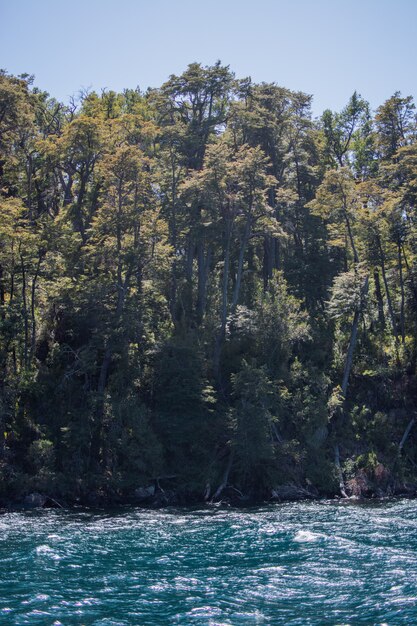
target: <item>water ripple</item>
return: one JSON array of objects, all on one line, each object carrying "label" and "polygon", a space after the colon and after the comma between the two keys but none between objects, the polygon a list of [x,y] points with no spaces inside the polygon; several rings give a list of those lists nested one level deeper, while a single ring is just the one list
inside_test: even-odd
[{"label": "water ripple", "polygon": [[417,503],[405,500],[364,505],[329,502],[270,505],[255,509],[225,511],[217,508],[184,511],[127,509],[114,512],[66,511],[35,511],[3,514],[0,519],[0,625],[56,625],[88,624],[93,626],[156,625],[170,624],[212,626],[251,624],[304,625],[417,624]]}]

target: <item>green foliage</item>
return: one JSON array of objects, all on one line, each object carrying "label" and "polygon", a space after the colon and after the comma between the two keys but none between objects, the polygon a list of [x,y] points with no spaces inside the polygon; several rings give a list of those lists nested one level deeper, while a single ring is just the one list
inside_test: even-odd
[{"label": "green foliage", "polygon": [[232,438],[232,445],[235,451],[240,483],[246,489],[257,492],[263,493],[266,487],[271,486],[271,472],[275,455],[273,440],[273,424],[277,419],[274,413],[274,390],[264,368],[257,368],[243,361],[241,370],[232,376],[233,394],[233,408],[231,412]]},{"label": "green foliage", "polygon": [[37,472],[43,469],[50,469],[54,467],[55,461],[55,453],[53,443],[46,439],[35,440],[29,447],[28,456],[30,462],[34,467]]},{"label": "green foliage", "polygon": [[415,414],[417,339],[416,119],[413,99],[396,93],[371,116],[368,103],[355,93],[341,112],[325,111],[320,121],[311,120],[311,96],[271,84],[254,84],[250,79],[236,80],[230,69],[219,62],[209,67],[193,62],[180,76],[173,75],[158,89],[83,93],[78,106],[65,106],[34,87],[32,77],[0,73],[0,487],[3,494],[25,494],[34,489],[75,499],[91,496],[131,497],[138,486],[156,485],[164,494],[164,486],[196,500],[231,487],[244,495],[270,497],[270,490],[281,483],[297,482],[329,495],[338,490],[332,449],[339,441],[341,461],[355,459],[345,471],[377,471],[377,460],[401,469],[401,476],[415,476],[415,431],[411,432],[400,464],[397,455],[407,416]]},{"label": "green foliage", "polygon": [[346,318],[350,319],[352,315],[355,311],[362,310],[364,305],[363,285],[367,274],[367,268],[359,264],[352,270],[338,274],[334,279],[331,291],[331,296],[328,305],[328,314],[332,319]]},{"label": "green foliage", "polygon": [[218,435],[217,430],[219,423],[216,413],[216,395],[206,376],[204,361],[199,347],[191,337],[183,339],[179,337],[165,345],[157,355],[154,364],[154,376],[152,387],[155,409],[153,424],[164,451],[165,473],[170,474],[179,472],[188,481],[193,480],[203,488],[211,459],[210,455]]}]

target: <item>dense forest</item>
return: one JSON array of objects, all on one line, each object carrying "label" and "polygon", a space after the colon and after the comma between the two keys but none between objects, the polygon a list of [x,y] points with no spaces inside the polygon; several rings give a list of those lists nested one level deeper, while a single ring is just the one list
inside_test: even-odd
[{"label": "dense forest", "polygon": [[180,76],[172,75],[159,89],[87,92],[65,105],[34,86],[32,77],[0,73],[0,496],[3,503],[39,492],[59,502],[89,503],[143,501],[170,503],[324,496],[362,496],[415,492],[417,483],[417,281],[417,127],[414,100],[397,92],[374,111],[356,91],[341,112],[325,111],[319,120],[311,118],[311,95],[237,77],[219,62],[209,68],[193,62]]}]

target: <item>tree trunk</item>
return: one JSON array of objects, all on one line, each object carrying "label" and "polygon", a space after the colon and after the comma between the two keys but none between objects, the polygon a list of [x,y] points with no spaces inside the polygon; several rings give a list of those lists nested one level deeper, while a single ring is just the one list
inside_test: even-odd
[{"label": "tree trunk", "polygon": [[401,453],[404,446],[411,431],[413,426],[414,426],[416,419],[414,416],[409,422],[404,433],[399,445],[399,453]]},{"label": "tree trunk", "polygon": [[82,205],[85,193],[87,181],[89,173],[87,169],[87,172],[82,175],[76,204],[75,209],[75,224],[78,231],[81,236],[83,244],[87,243],[86,242],[86,237],[84,221],[82,213]]},{"label": "tree trunk", "polygon": [[[358,327],[361,314],[361,309],[355,310],[355,312],[350,335],[349,345],[346,357],[343,378],[341,387],[342,389],[343,396],[345,399],[348,386],[348,383],[353,361],[353,357],[356,344]],[[367,277],[361,291],[361,297],[365,298],[368,292],[369,284],[369,277]]]},{"label": "tree trunk", "polygon": [[413,275],[406,256],[404,246],[402,246],[402,256],[403,256],[407,271],[407,274],[410,280],[410,282],[414,297],[416,305],[417,305],[417,286],[414,280]]},{"label": "tree trunk", "polygon": [[263,245],[264,249],[263,260],[263,283],[265,292],[269,284],[268,283],[272,276],[274,265],[273,243],[273,239],[271,235],[265,235]]},{"label": "tree trunk", "polygon": [[204,252],[204,242],[199,242],[197,249],[198,275],[197,302],[196,308],[197,312],[197,318],[198,324],[201,324],[205,314],[207,295],[207,286],[211,257],[211,249],[209,245],[206,255]]},{"label": "tree trunk", "polygon": [[373,275],[374,276],[375,292],[377,300],[378,310],[378,319],[379,325],[381,329],[385,329],[385,318],[383,300],[380,282],[378,269],[375,267]]},{"label": "tree trunk", "polygon": [[350,221],[346,210],[345,213],[345,220],[347,228],[348,234],[349,239],[353,254],[355,264],[359,264],[359,259],[354,241]]},{"label": "tree trunk", "polygon": [[[350,373],[352,368],[354,351],[356,345],[358,328],[361,314],[361,308],[355,311],[354,318],[352,324],[348,350],[346,357],[343,378],[341,388],[344,402],[346,398]],[[347,497],[344,484],[343,475],[340,462],[340,457],[339,444],[335,443],[335,465],[338,473],[340,494],[344,497]],[[367,294],[369,286],[369,277],[367,277],[361,291],[361,299],[365,298]],[[338,414],[340,420],[343,416],[343,411]]]},{"label": "tree trunk", "polygon": [[4,272],[3,267],[0,263],[0,316],[3,321],[5,318],[5,309],[4,311],[5,303],[5,295],[4,276]]},{"label": "tree trunk", "polygon": [[378,238],[378,243],[380,254],[380,258],[382,274],[384,283],[387,301],[389,313],[394,334],[397,343],[398,341],[398,332],[397,325],[393,308],[392,303],[390,292],[387,279],[385,267],[385,258],[380,239]]},{"label": "tree trunk", "polygon": [[404,345],[405,339],[405,301],[404,284],[402,266],[402,262],[401,243],[399,239],[397,243],[398,251],[398,264],[400,283],[401,296],[400,315],[400,325],[402,342]]},{"label": "tree trunk", "polygon": [[33,224],[34,218],[33,219],[32,202],[32,184],[33,170],[32,159],[31,155],[28,155],[27,174],[27,204],[29,217],[29,221]]},{"label": "tree trunk", "polygon": [[23,359],[24,367],[27,368],[28,364],[29,335],[29,321],[27,303],[27,293],[26,274],[26,270],[23,257],[21,256],[22,285],[22,300],[23,306],[24,328],[24,346]]},{"label": "tree trunk", "polygon": [[36,325],[35,306],[36,286],[40,268],[41,263],[43,255],[40,253],[39,255],[35,273],[33,279],[32,278],[31,295],[31,345],[29,357],[29,365],[32,361],[34,356],[36,343]]},{"label": "tree trunk", "polygon": [[236,308],[238,302],[240,291],[242,277],[243,271],[244,258],[249,240],[250,238],[252,225],[251,224],[251,217],[249,216],[246,222],[243,237],[240,248],[239,253],[238,266],[235,286],[234,289],[232,304],[232,312],[234,312]]},{"label": "tree trunk", "polygon": [[73,185],[73,179],[72,175],[68,175],[68,179],[66,183],[65,182],[64,178],[61,172],[59,174],[59,179],[60,177],[61,184],[64,190],[64,196],[63,205],[66,206],[70,205],[73,201],[72,187]]},{"label": "tree trunk", "polygon": [[213,363],[214,375],[220,383],[220,361],[221,353],[225,337],[226,325],[227,319],[228,299],[227,295],[228,289],[229,270],[230,260],[231,233],[228,232],[225,248],[225,254],[223,271],[222,292],[221,317],[221,324],[220,329],[216,338]]},{"label": "tree trunk", "polygon": [[189,324],[192,316],[193,308],[193,268],[195,252],[195,245],[190,234],[187,236],[186,256],[185,277],[186,281],[184,290],[182,294],[182,306],[186,323]]},{"label": "tree trunk", "polygon": [[171,193],[172,197],[171,208],[168,221],[169,225],[169,240],[174,252],[174,256],[171,268],[171,279],[169,299],[169,304],[171,316],[174,326],[177,322],[177,273],[177,265],[176,256],[178,248],[177,241],[177,212],[176,208],[177,198],[177,177],[175,171],[175,157],[171,147],[170,155],[171,159]]}]

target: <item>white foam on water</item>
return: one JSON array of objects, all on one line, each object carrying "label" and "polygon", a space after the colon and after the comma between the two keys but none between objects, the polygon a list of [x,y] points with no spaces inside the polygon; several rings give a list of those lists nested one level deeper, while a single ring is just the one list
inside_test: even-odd
[{"label": "white foam on water", "polygon": [[48,554],[53,553],[53,550],[47,545],[41,545],[36,547],[36,553],[39,554]]},{"label": "white foam on water", "polygon": [[294,537],[294,541],[301,543],[315,542],[322,538],[322,535],[306,530],[301,530],[296,533]]},{"label": "white foam on water", "polygon": [[281,566],[266,566],[264,567],[258,568],[254,571],[256,572],[265,573],[281,573],[285,571],[285,567]]},{"label": "white foam on water", "polygon": [[50,546],[46,545],[41,545],[36,547],[35,551],[37,556],[46,556],[54,560],[59,560],[62,558],[58,555],[54,551]]}]

